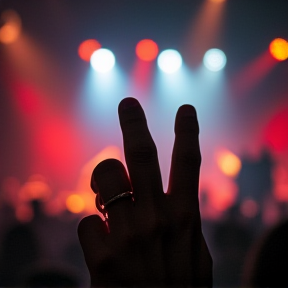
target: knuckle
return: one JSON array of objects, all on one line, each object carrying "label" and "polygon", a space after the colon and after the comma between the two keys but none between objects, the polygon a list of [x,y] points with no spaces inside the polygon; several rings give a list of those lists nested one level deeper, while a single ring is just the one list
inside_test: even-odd
[{"label": "knuckle", "polygon": [[149,217],[145,218],[143,222],[139,226],[137,230],[138,234],[142,240],[143,238],[141,237],[154,236],[158,234],[161,234],[167,225],[167,221],[156,212],[151,212],[151,211],[147,214],[149,214]]},{"label": "knuckle", "polygon": [[193,149],[193,150],[189,152],[181,153],[179,156],[179,164],[184,167],[188,169],[191,168],[193,169],[195,167],[200,167],[202,159],[201,156],[199,149]]},{"label": "knuckle", "polygon": [[200,215],[197,210],[198,209],[193,209],[181,211],[179,208],[177,213],[177,211],[175,211],[174,216],[175,223],[177,223],[177,227],[180,229],[197,231],[200,229],[201,231],[201,222]]},{"label": "knuckle", "polygon": [[157,159],[157,151],[156,147],[154,143],[147,143],[149,144],[136,145],[130,149],[129,154],[130,154],[130,158],[134,163],[141,164],[147,164],[152,162],[156,160],[154,159]]},{"label": "knuckle", "polygon": [[147,123],[145,118],[141,116],[137,115],[131,115],[129,116],[121,119],[121,125],[123,133],[128,135],[132,133],[137,133],[140,131],[138,130],[143,131],[147,130]]}]

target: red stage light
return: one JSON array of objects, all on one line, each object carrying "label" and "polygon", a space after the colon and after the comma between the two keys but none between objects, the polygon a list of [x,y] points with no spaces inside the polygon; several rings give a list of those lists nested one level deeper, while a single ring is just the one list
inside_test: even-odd
[{"label": "red stage light", "polygon": [[78,53],[81,59],[88,62],[90,61],[90,58],[93,53],[94,52],[100,48],[101,48],[101,44],[97,41],[93,39],[88,39],[90,40],[86,40],[80,44],[78,49]]},{"label": "red stage light", "polygon": [[136,47],[136,54],[138,57],[139,58],[144,61],[152,61],[157,58],[158,52],[158,46],[153,40],[147,39],[146,39],[139,41]]},{"label": "red stage light", "polygon": [[288,57],[288,42],[285,40],[281,38],[275,38],[270,44],[269,49],[271,54],[276,60],[283,61],[287,59]]}]

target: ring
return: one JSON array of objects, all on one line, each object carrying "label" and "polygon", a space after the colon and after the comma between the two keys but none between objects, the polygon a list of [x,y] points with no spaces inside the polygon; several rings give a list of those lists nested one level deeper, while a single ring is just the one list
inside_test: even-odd
[{"label": "ring", "polygon": [[108,214],[106,208],[108,205],[117,200],[124,197],[131,197],[133,202],[134,202],[133,192],[131,191],[128,191],[112,196],[107,202],[103,203],[103,201],[99,194],[100,193],[97,193],[96,200],[96,207],[102,214],[104,218],[105,222],[108,221]]},{"label": "ring", "polygon": [[105,210],[106,209],[108,205],[117,200],[121,198],[128,197],[132,197],[133,202],[134,201],[133,192],[131,191],[127,191],[116,195],[111,198],[106,202],[101,205],[102,206],[101,208]]}]

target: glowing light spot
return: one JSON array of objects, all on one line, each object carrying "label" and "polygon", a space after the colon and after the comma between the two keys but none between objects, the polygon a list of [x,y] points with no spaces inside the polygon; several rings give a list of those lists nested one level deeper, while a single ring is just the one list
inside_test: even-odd
[{"label": "glowing light spot", "polygon": [[167,50],[162,51],[158,57],[157,62],[160,69],[164,72],[168,74],[170,74],[174,73],[178,70],[179,70],[182,64],[182,58],[179,52],[175,50],[171,49],[167,49]]},{"label": "glowing light spot", "polygon": [[66,200],[66,206],[69,211],[73,213],[79,213],[83,211],[85,207],[85,203],[83,199],[80,195],[74,194],[73,194],[69,196],[68,197]]},{"label": "glowing light spot", "polygon": [[21,200],[25,201],[29,201],[38,199],[39,200],[46,201],[50,196],[52,192],[49,186],[46,182],[45,178],[41,175],[36,174],[31,176],[28,180],[22,187],[19,192],[19,196]]},{"label": "glowing light spot", "polygon": [[232,177],[236,176],[239,172],[241,168],[241,162],[239,158],[234,154],[231,152],[227,150],[223,150],[219,152],[218,152],[216,156],[217,163],[219,167],[224,174],[228,176],[232,176]]},{"label": "glowing light spot", "polygon": [[89,39],[87,40],[86,40],[79,45],[78,52],[79,57],[83,60],[89,62],[92,55],[95,51],[101,48],[101,44],[97,41],[93,39]]},{"label": "glowing light spot", "polygon": [[226,56],[222,50],[214,48],[209,50],[205,53],[203,60],[203,62],[206,68],[211,71],[216,72],[221,70],[225,67],[227,60]]},{"label": "glowing light spot", "polygon": [[248,218],[252,218],[256,216],[259,210],[259,206],[257,202],[255,200],[251,199],[246,199],[241,203],[240,210],[241,212],[244,216]]},{"label": "glowing light spot", "polygon": [[93,69],[100,73],[106,73],[108,72],[114,67],[115,63],[115,57],[113,53],[110,50],[102,48],[94,52],[93,53],[90,60],[91,65]]},{"label": "glowing light spot", "polygon": [[156,43],[152,40],[148,39],[144,39],[139,42],[136,47],[136,54],[138,57],[139,58],[144,61],[152,61],[157,58],[158,52],[158,47]]},{"label": "glowing light spot", "polygon": [[0,42],[4,43],[5,44],[9,44],[15,42],[18,38],[20,34],[21,30],[21,20],[19,16],[16,11],[10,10],[5,10],[1,15],[0,23],[1,22],[5,24],[0,28]]},{"label": "glowing light spot", "polygon": [[285,40],[281,38],[275,38],[270,44],[269,49],[271,54],[276,60],[283,61],[287,59],[288,57],[288,42]]}]

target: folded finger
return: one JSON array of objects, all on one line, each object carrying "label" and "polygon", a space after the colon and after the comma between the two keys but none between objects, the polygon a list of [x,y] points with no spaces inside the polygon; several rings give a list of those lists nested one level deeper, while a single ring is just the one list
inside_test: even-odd
[{"label": "folded finger", "polygon": [[120,237],[130,229],[132,219],[131,215],[133,215],[133,203],[131,194],[132,190],[128,175],[125,168],[121,162],[115,159],[107,159],[98,164],[94,170],[92,176],[92,189],[100,195],[104,208],[108,214],[108,223],[111,233],[117,233]]},{"label": "folded finger", "polygon": [[89,270],[93,267],[98,266],[98,263],[101,263],[103,259],[107,256],[105,247],[106,237],[108,233],[106,225],[98,215],[93,215],[86,217],[81,220],[78,226],[78,235],[81,246],[84,254],[85,260]]}]

